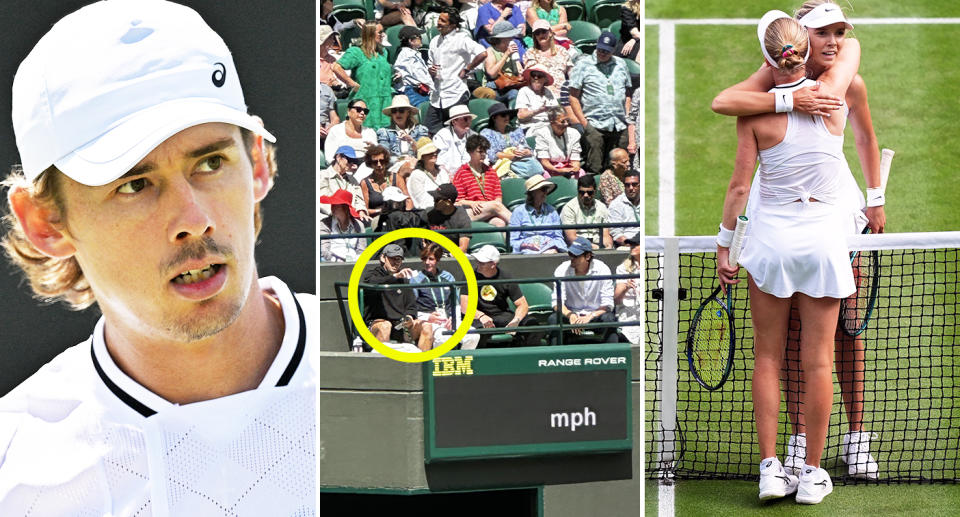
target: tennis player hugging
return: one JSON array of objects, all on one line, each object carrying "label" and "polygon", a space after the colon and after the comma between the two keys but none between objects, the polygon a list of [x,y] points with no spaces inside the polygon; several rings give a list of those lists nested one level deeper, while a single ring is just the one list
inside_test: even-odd
[{"label": "tennis player hugging", "polygon": [[[796,494],[797,503],[817,504],[834,489],[828,473],[820,467],[833,398],[834,339],[841,299],[854,293],[855,287],[845,239],[857,211],[850,202],[849,171],[842,150],[847,107],[842,101],[859,67],[859,46],[848,43],[846,57],[820,76],[819,95],[835,101],[839,109],[827,117],[792,110],[793,91],[817,84],[806,77],[810,43],[805,26],[781,11],[769,11],[761,20],[757,30],[761,48],[776,85],[762,101],[775,100],[776,111],[737,118],[738,144],[735,167],[725,199],[722,222],[718,238],[718,274],[722,283],[737,284],[738,265],[728,265],[729,249],[737,217],[743,210],[751,193],[750,229],[739,263],[747,269],[754,335],[755,357],[752,392],[761,459],[759,493],[761,501]],[[803,403],[806,426],[806,455],[798,476],[783,467],[775,452],[780,404],[780,372],[786,348],[791,302],[797,308],[801,322],[800,360],[806,385]],[[830,10],[826,3],[817,16],[839,16],[838,23],[845,23],[841,13]],[[753,194],[750,188],[750,179],[759,158],[760,165]]]}]

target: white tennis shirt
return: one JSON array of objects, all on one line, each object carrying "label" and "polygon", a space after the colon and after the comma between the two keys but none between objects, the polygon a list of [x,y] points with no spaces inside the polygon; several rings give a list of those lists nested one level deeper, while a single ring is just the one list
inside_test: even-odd
[{"label": "white tennis shirt", "polygon": [[276,295],[282,308],[286,331],[277,356],[257,389],[221,398],[184,405],[170,403],[135,382],[118,368],[105,348],[103,317],[97,324],[91,338],[64,351],[0,401],[0,515],[7,516],[222,516],[315,516],[315,397],[316,299],[312,294],[293,294],[285,284],[272,276],[259,280],[261,288]]}]

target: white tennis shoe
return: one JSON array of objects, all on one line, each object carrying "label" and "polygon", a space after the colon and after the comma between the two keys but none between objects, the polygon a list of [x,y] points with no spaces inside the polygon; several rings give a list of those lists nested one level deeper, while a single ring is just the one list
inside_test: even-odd
[{"label": "white tennis shoe", "polygon": [[843,435],[840,459],[848,465],[848,472],[850,476],[874,480],[878,478],[878,464],[874,458],[870,453],[870,441],[874,436],[867,432],[849,432]]},{"label": "white tennis shoe", "polygon": [[782,465],[788,473],[799,476],[803,468],[806,456],[806,438],[805,433],[801,433],[790,436],[787,447],[787,454]]},{"label": "white tennis shoe", "polygon": [[805,466],[799,480],[799,485],[796,494],[796,502],[803,504],[817,504],[821,502],[825,496],[831,493],[833,489],[833,485],[829,475],[824,469]]},{"label": "white tennis shoe", "polygon": [[759,494],[759,500],[764,501],[784,497],[797,491],[797,487],[799,482],[797,476],[791,474],[785,471],[778,458],[771,458],[763,461],[760,467]]}]

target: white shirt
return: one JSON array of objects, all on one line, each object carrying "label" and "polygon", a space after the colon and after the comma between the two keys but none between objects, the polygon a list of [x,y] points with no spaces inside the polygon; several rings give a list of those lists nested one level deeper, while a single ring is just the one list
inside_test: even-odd
[{"label": "white shirt", "polygon": [[[614,280],[593,280],[591,281],[569,281],[561,282],[561,294],[563,304],[568,310],[579,313],[593,312],[604,306],[612,312],[614,305],[613,299],[614,289]],[[611,274],[608,266],[594,256],[591,261],[590,266],[585,276],[599,276]],[[576,276],[570,260],[559,265],[554,272],[554,277],[559,278]],[[557,292],[554,288],[551,299],[553,306],[557,308]]]},{"label": "white shirt", "polygon": [[252,515],[295,516],[315,514],[315,405],[317,328],[315,296],[292,293],[282,281],[269,276],[260,280],[260,288],[275,294],[282,308],[285,332],[277,355],[257,389],[207,401],[178,405],[159,397],[121,371],[105,348],[103,317],[97,324],[91,338],[64,351],[0,401],[0,516],[116,515],[193,516]]},{"label": "white shirt", "polygon": [[450,183],[450,178],[446,171],[439,169],[435,178],[423,170],[418,168],[413,171],[407,181],[407,187],[414,204],[414,209],[428,209],[434,207],[434,199],[429,193],[436,190],[439,185],[446,183]]},{"label": "white shirt", "polygon": [[466,141],[469,136],[476,133],[471,129],[466,132],[462,138],[458,138],[452,127],[448,125],[436,133],[433,139],[434,145],[439,149],[437,165],[441,170],[445,170],[451,179],[455,173],[464,163],[468,163],[470,158],[469,154],[466,150]]},{"label": "white shirt", "polygon": [[458,29],[446,35],[439,35],[431,39],[428,52],[429,64],[439,64],[441,68],[439,75],[439,88],[433,88],[430,97],[430,102],[432,106],[440,108],[449,108],[468,91],[465,81],[458,74],[469,65],[479,54],[483,53],[487,50],[474,40],[469,32]]},{"label": "white shirt", "polygon": [[345,120],[329,129],[328,134],[324,143],[324,155],[327,163],[333,163],[336,151],[340,147],[346,145],[353,147],[358,158],[365,156],[365,151],[368,143],[375,145],[378,144],[376,133],[372,128],[362,127],[360,138],[351,138],[346,135],[345,125],[348,121]]},{"label": "white shirt", "polygon": [[[515,109],[524,109],[535,110],[544,106],[559,106],[559,103],[554,94],[549,88],[544,88],[544,95],[537,95],[530,87],[526,86],[520,89],[516,98]],[[524,130],[525,134],[529,135],[531,131],[541,127],[549,125],[549,111],[544,111],[523,122],[519,122],[520,127]]]},{"label": "white shirt", "polygon": [[[367,211],[366,203],[363,198],[362,191],[359,183],[353,175],[348,172],[344,177],[331,166],[318,173],[317,182],[317,196],[331,196],[338,190],[347,190],[353,194],[353,200],[352,205],[356,211]],[[320,214],[327,215],[331,215],[331,205],[323,203],[317,203],[317,209]]]},{"label": "white shirt", "polygon": [[[608,211],[609,215],[607,221],[613,223],[635,222],[640,223],[643,221],[643,205],[639,202],[635,205],[628,200],[624,192],[611,201]],[[642,231],[642,227],[611,227],[610,231],[612,239],[616,240],[620,237],[625,237],[630,238]]]},{"label": "white shirt", "polygon": [[554,160],[559,160],[566,159],[572,161],[581,161],[580,133],[574,128],[567,127],[562,135],[558,136],[553,132],[552,128],[549,124],[533,130],[532,134],[535,138],[536,157]]},{"label": "white shirt", "polygon": [[395,71],[400,73],[402,78],[403,84],[411,86],[415,88],[421,83],[427,84],[431,89],[434,88],[434,82],[429,73],[428,68],[420,52],[409,47],[402,47],[398,53],[394,65]]}]

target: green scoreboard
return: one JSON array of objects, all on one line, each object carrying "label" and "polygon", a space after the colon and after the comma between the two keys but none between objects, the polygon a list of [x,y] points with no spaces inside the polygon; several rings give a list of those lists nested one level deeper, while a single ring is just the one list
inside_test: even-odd
[{"label": "green scoreboard", "polygon": [[426,462],[571,453],[596,453],[626,451],[632,449],[631,374],[630,344],[599,344],[552,347],[535,347],[452,351],[443,356],[424,363],[425,439]]}]

